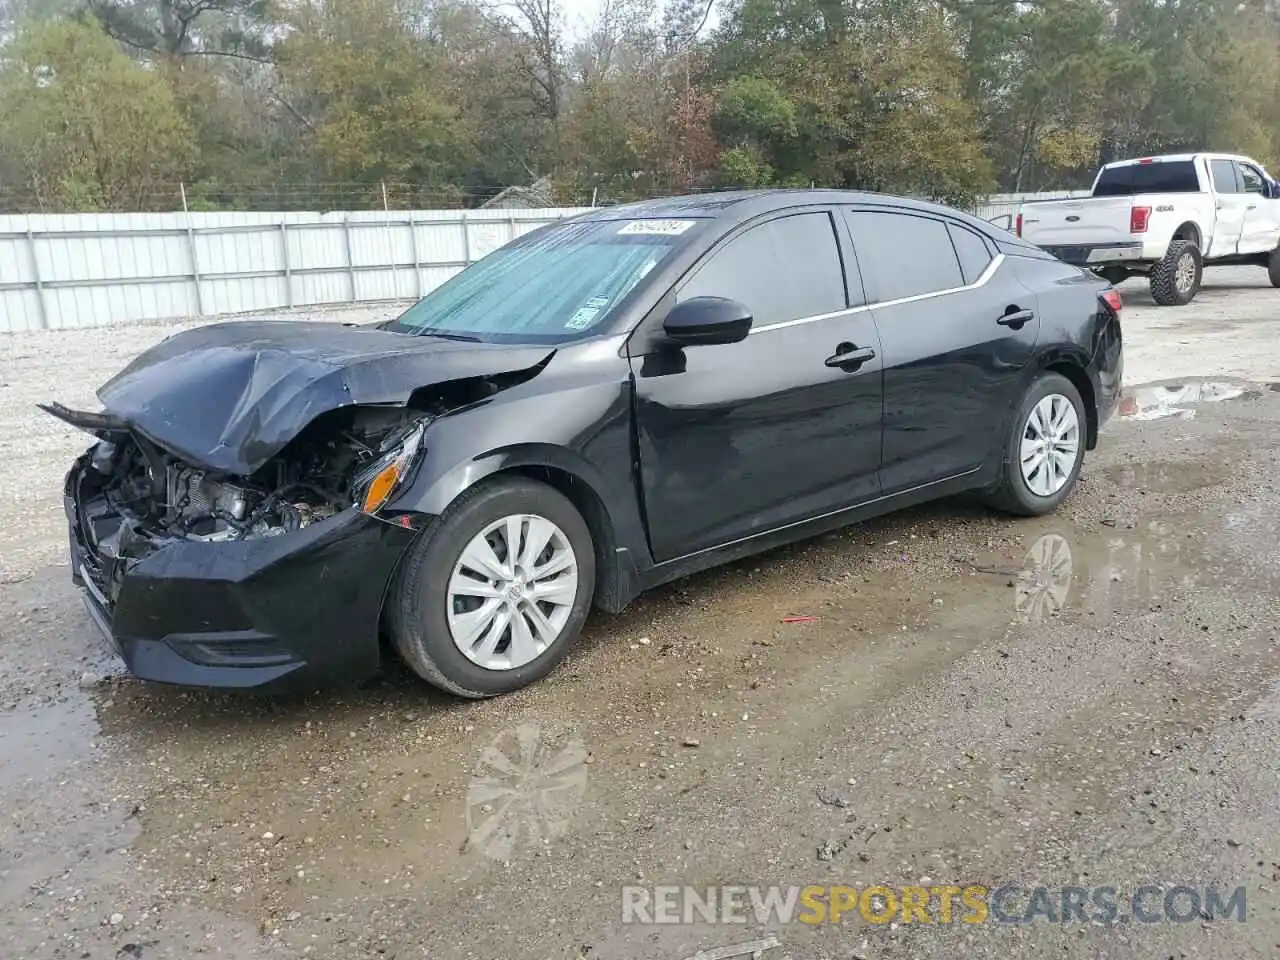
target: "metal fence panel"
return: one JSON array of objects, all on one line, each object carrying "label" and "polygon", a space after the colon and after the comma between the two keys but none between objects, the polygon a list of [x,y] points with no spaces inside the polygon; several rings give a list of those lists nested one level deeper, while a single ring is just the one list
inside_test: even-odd
[{"label": "metal fence panel", "polygon": [[[214,316],[304,306],[414,299],[435,288],[461,269],[517,237],[553,220],[585,211],[581,208],[534,210],[266,212],[200,212],[52,215],[0,215],[0,332],[93,327],[125,322],[192,316]],[[1063,194],[995,195],[975,211],[982,217],[1012,216],[1022,201]]]}]

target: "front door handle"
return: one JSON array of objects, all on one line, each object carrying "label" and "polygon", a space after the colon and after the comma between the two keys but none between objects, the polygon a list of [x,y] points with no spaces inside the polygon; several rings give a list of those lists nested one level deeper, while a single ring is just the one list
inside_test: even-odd
[{"label": "front door handle", "polygon": [[842,343],[837,346],[835,354],[827,358],[824,362],[827,367],[838,368],[851,372],[876,356],[875,350],[868,347],[859,349],[856,345],[849,343]]},{"label": "front door handle", "polygon": [[997,323],[1010,327],[1015,330],[1019,330],[1025,324],[1034,319],[1034,311],[1030,310],[1019,310],[1015,308],[1009,308],[997,321]]}]

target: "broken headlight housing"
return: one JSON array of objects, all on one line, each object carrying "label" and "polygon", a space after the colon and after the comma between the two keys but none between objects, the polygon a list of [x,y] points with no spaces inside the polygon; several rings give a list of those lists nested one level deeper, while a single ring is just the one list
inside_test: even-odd
[{"label": "broken headlight housing", "polygon": [[375,514],[406,486],[420,460],[425,447],[423,440],[428,421],[424,420],[409,428],[407,432],[388,437],[376,459],[357,473],[352,486],[354,503],[365,514]]}]

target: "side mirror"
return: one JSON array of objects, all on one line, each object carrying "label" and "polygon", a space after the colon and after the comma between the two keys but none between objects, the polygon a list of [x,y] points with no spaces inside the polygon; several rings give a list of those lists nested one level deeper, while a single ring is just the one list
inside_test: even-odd
[{"label": "side mirror", "polygon": [[1274,199],[1280,198],[1280,182],[1268,180],[1263,182],[1263,192],[1265,198]]},{"label": "side mirror", "polygon": [[749,333],[753,320],[750,310],[743,304],[730,299],[715,297],[698,297],[676,304],[668,313],[663,324],[664,332],[675,343],[688,346],[726,344],[742,341]]}]

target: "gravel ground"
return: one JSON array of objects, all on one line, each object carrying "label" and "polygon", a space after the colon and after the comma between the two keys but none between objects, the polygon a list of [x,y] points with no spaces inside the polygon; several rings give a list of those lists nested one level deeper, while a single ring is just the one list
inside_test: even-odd
[{"label": "gravel ground", "polygon": [[[1055,518],[1017,522],[956,502],[939,503],[711,572],[648,594],[620,617],[593,616],[582,645],[548,681],[495,702],[461,703],[434,695],[397,669],[357,690],[283,701],[164,690],[118,678],[68,581],[58,488],[61,471],[85,440],[30,406],[46,397],[81,406],[122,362],[180,325],[9,336],[0,393],[5,490],[0,600],[0,955],[9,958],[371,958],[681,960],[710,947],[775,937],[762,960],[990,957],[1267,958],[1280,952],[1275,889],[1280,882],[1280,524],[1275,484],[1280,393],[1263,387],[1153,421],[1126,417],[1110,423],[1077,491]],[[1008,884],[1245,886],[1248,922],[963,924],[624,925],[623,884]],[[1193,306],[1155,309],[1126,286],[1126,379],[1135,384],[1199,377],[1280,380],[1277,296],[1256,271],[1217,270]],[[473,782],[487,745],[518,759],[521,735],[561,758],[559,803],[528,808],[514,822],[541,835],[475,832],[501,805]]]}]

